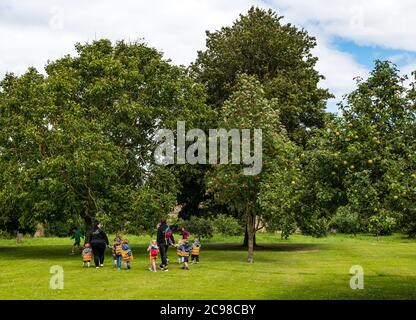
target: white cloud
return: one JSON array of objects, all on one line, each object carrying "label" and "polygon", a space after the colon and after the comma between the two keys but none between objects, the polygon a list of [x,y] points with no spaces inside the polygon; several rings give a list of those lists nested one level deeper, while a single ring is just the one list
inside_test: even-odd
[{"label": "white cloud", "polygon": [[319,59],[316,66],[322,75],[326,75],[326,79],[319,83],[324,87],[329,88],[336,99],[331,99],[328,103],[328,110],[333,112],[337,110],[336,103],[340,101],[343,95],[352,91],[355,87],[355,77],[367,78],[369,72],[367,68],[357,63],[350,54],[336,50],[329,45],[323,37],[318,43],[314,53]]},{"label": "white cloud", "polygon": [[245,12],[256,1],[244,0],[229,1],[213,0],[186,0],[176,1],[160,0],[149,2],[129,0],[121,2],[115,1],[88,1],[77,0],[69,2],[57,1],[44,1],[40,3],[26,0],[15,2],[10,0],[0,5],[0,37],[6,45],[0,46],[0,76],[9,70],[18,73],[24,72],[28,66],[33,65],[42,71],[47,59],[55,59],[67,53],[74,53],[74,42],[85,42],[100,38],[108,38],[114,41],[124,39],[133,41],[142,38],[150,45],[165,53],[166,58],[171,58],[174,63],[187,65],[195,59],[197,50],[205,49],[205,30],[217,30],[224,25],[230,25],[237,18],[239,13]]},{"label": "white cloud", "polygon": [[[0,78],[7,70],[20,74],[33,65],[41,72],[48,59],[55,59],[69,53],[74,54],[74,45],[77,41],[82,43],[100,38],[108,38],[114,41],[124,39],[133,41],[142,38],[150,45],[164,52],[166,58],[171,58],[174,63],[187,65],[195,59],[197,50],[205,49],[205,30],[216,30],[225,25],[231,25],[240,13],[245,13],[251,5],[271,7],[285,17],[284,21],[306,28],[310,34],[317,37],[318,45],[314,52],[320,58],[316,68],[327,78],[321,83],[336,95],[337,99],[354,88],[354,76],[365,76],[368,72],[365,66],[358,64],[351,55],[331,45],[332,37],[342,37],[363,45],[376,45],[390,48],[416,50],[416,30],[413,19],[416,11],[416,3],[411,0],[394,1],[390,0],[336,0],[266,0],[237,0],[230,1],[218,0],[155,0],[150,2],[129,0],[121,2],[113,0],[67,1],[46,0],[41,2],[3,0],[0,6],[0,36],[2,43],[0,50]],[[405,70],[414,68],[416,61],[408,61]],[[334,112],[334,101],[330,101],[330,109]]]},{"label": "white cloud", "polygon": [[304,0],[272,0],[271,3],[277,8],[281,8],[284,15],[290,19],[304,26],[313,25],[318,25],[323,33],[329,36],[337,36],[354,41],[358,44],[363,45],[375,45],[390,48],[416,51],[416,43],[414,40],[416,36],[415,20],[416,6],[416,2],[412,0],[339,0],[335,1],[327,0],[316,0],[312,1]]},{"label": "white cloud", "polygon": [[[268,0],[270,4],[289,21],[303,27],[318,39],[318,46],[315,51],[320,60],[317,66],[318,70],[328,78],[321,84],[328,87],[337,98],[329,102],[329,110],[336,111],[335,103],[341,99],[342,95],[347,93],[354,89],[355,82],[353,78],[357,76],[366,77],[369,73],[368,67],[361,65],[355,61],[353,56],[331,45],[331,41],[337,37],[352,41],[361,46],[379,46],[385,48],[401,50],[416,51],[416,31],[414,18],[416,11],[416,2],[409,0],[339,0],[335,1],[327,0]],[[416,62],[410,57],[403,54],[399,56],[390,57],[394,62],[406,60],[406,66],[401,68],[402,74],[410,74],[411,70],[416,70]]]}]

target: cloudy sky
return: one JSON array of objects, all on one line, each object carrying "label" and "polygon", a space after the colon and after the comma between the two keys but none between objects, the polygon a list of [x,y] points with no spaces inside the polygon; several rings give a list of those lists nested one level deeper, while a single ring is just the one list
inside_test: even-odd
[{"label": "cloudy sky", "polygon": [[166,58],[170,58],[174,63],[187,65],[195,59],[197,50],[205,49],[205,30],[214,31],[225,25],[231,25],[240,13],[244,13],[253,5],[273,9],[285,17],[284,22],[290,22],[305,29],[319,41],[314,53],[320,58],[317,67],[326,78],[321,85],[327,87],[337,98],[328,103],[328,110],[335,111],[337,102],[341,96],[354,88],[354,77],[359,76],[365,77],[371,69],[375,59],[387,59],[397,64],[404,74],[416,70],[416,30],[414,21],[416,14],[416,2],[412,0],[245,0],[126,0],[122,1],[104,0],[39,1],[19,0],[0,0],[0,78],[7,72],[22,73],[30,66],[34,66],[41,72],[48,59],[55,59],[69,53],[74,54],[74,43],[91,41],[100,38],[136,40],[143,39],[150,45],[164,52]]}]

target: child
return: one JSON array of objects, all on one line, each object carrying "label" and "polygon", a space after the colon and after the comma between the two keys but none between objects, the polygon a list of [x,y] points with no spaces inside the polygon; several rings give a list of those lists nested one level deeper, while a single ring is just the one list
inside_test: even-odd
[{"label": "child", "polygon": [[157,241],[156,240],[152,240],[149,245],[147,249],[148,253],[149,251],[150,265],[149,270],[153,272],[157,272],[156,269],[156,262],[158,257],[159,249],[157,245]]},{"label": "child", "polygon": [[81,244],[80,246],[81,238],[84,238],[83,232],[77,227],[74,227],[72,231],[73,233],[71,237],[71,239],[74,239],[74,243],[72,247],[72,250],[71,255],[74,255],[75,253],[75,247],[77,247],[79,251],[81,247]]},{"label": "child", "polygon": [[178,258],[178,264],[184,263],[183,262],[183,254],[181,249],[183,244],[183,240],[179,240],[178,242],[178,246],[176,248],[177,250],[176,251]]},{"label": "child", "polygon": [[85,247],[82,252],[82,258],[83,262],[82,267],[86,267],[85,266],[86,263],[89,269],[90,265],[90,261],[92,260],[92,250],[89,243],[85,244]]},{"label": "child", "polygon": [[184,265],[182,268],[182,269],[189,270],[188,262],[189,258],[190,255],[192,250],[192,246],[188,244],[188,240],[183,240],[183,261]]},{"label": "child", "polygon": [[126,238],[123,242],[122,249],[122,256],[125,266],[125,270],[130,270],[131,268],[131,261],[133,260],[133,256],[131,248],[129,245],[129,242]]},{"label": "child", "polygon": [[123,250],[122,247],[123,246],[122,243],[121,239],[118,237],[116,237],[114,241],[113,248],[112,248],[114,259],[114,267],[116,267],[119,271],[121,268],[121,263],[123,258],[122,255]]},{"label": "child", "polygon": [[201,244],[199,241],[199,239],[194,239],[192,246],[191,257],[192,263],[193,265],[196,261],[197,265],[199,263],[199,259]]},{"label": "child", "polygon": [[115,250],[116,244],[119,238],[119,237],[117,234],[115,238],[114,237],[112,248],[111,246],[112,251],[114,264],[114,268],[117,268],[117,258]]},{"label": "child", "polygon": [[192,249],[192,247],[188,245],[188,244],[187,240],[182,240],[182,245],[180,245],[176,246],[177,250],[180,250],[183,258],[183,265],[182,269],[186,270],[190,270],[189,269],[188,261],[190,253]]},{"label": "child", "polygon": [[181,227],[180,233],[182,236],[182,237],[184,240],[188,240],[190,234],[189,231],[188,231],[183,227]]}]

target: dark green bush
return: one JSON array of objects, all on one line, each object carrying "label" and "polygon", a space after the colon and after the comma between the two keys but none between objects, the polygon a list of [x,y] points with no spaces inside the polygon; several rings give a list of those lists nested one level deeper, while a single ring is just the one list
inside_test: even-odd
[{"label": "dark green bush", "polygon": [[394,218],[392,213],[385,210],[384,210],[379,213],[381,214],[371,216],[370,218],[368,227],[368,231],[376,236],[391,235],[394,230],[396,226],[396,219]]},{"label": "dark green bush", "polygon": [[214,230],[213,225],[211,220],[203,217],[190,216],[192,217],[188,220],[185,220],[179,219],[176,225],[180,227],[183,227],[196,236],[196,237],[201,238],[212,238]]},{"label": "dark green bush", "polygon": [[215,233],[218,233],[229,236],[235,236],[243,234],[244,230],[244,228],[239,222],[236,218],[222,214],[219,214],[219,215],[212,219],[212,224],[214,228]]},{"label": "dark green bush", "polygon": [[363,230],[361,224],[361,220],[357,212],[353,212],[348,206],[342,206],[338,208],[336,214],[332,218],[330,223],[330,227],[337,230],[337,232],[345,233],[350,234],[356,234]]}]

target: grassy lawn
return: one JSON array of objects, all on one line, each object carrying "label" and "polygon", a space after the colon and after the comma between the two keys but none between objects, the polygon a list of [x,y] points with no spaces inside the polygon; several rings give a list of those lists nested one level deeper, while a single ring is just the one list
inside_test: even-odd
[{"label": "grassy lawn", "polygon": [[[246,251],[238,246],[243,240],[239,237],[216,237],[208,241],[203,241],[200,265],[191,265],[191,271],[182,271],[177,263],[175,250],[170,248],[169,255],[171,262],[169,272],[152,273],[147,270],[148,258],[145,249],[150,238],[129,236],[135,258],[130,271],[118,271],[112,268],[111,250],[107,250],[106,264],[103,269],[82,269],[80,255],[70,256],[71,239],[65,238],[48,238],[28,239],[17,246],[14,240],[0,240],[0,299],[7,299],[416,299],[416,241],[397,235],[377,239],[368,235],[351,236],[347,235],[334,235],[319,239],[294,234],[289,240],[280,240],[280,236],[269,234],[259,234],[258,244],[264,246],[255,252],[255,263],[251,265],[246,262]],[[352,265],[361,265],[365,270],[364,290],[352,290],[349,285],[350,277],[349,270]],[[50,275],[49,270],[52,265],[61,265],[64,270],[64,290],[52,290],[49,286]]]}]

